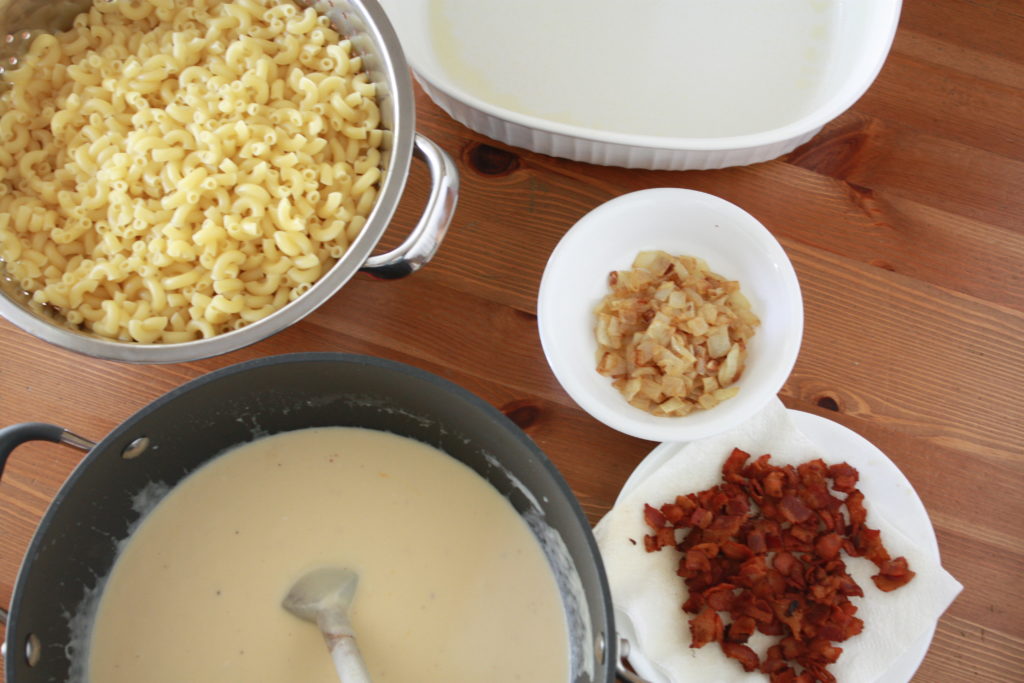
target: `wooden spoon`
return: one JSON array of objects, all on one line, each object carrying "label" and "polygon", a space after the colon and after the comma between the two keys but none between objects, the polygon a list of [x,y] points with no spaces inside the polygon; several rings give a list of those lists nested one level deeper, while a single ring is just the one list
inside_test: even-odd
[{"label": "wooden spoon", "polygon": [[316,623],[319,627],[333,659],[337,673],[342,683],[371,683],[358,649],[353,628],[349,619],[348,611],[358,583],[358,574],[350,569],[328,567],[310,571],[295,582],[281,604],[286,610],[304,620]]}]

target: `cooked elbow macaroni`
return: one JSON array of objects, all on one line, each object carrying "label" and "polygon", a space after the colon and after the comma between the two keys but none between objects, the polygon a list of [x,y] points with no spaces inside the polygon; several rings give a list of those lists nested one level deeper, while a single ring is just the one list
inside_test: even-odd
[{"label": "cooked elbow macaroni", "polygon": [[301,9],[287,0],[99,0],[64,33],[38,35],[16,69],[4,74],[7,87],[0,97],[0,254],[8,272],[37,302],[57,307],[68,321],[110,338],[145,343],[174,343],[209,337],[260,320],[308,290],[356,238],[375,202],[380,176],[382,132],[374,89],[349,45],[311,8]]}]

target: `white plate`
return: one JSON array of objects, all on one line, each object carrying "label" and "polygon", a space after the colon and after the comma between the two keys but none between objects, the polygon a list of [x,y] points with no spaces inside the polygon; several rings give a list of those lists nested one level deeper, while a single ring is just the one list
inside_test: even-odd
[{"label": "white plate", "polygon": [[[935,533],[925,508],[908,480],[886,455],[863,437],[837,423],[809,413],[788,410],[794,426],[835,461],[845,461],[860,472],[858,487],[869,501],[873,512],[888,519],[901,532],[919,542],[924,550],[939,563],[939,550]],[[908,683],[924,658],[934,634],[936,623],[919,638],[876,683]],[[644,656],[643,652],[633,644],[636,640],[632,624],[625,614],[616,608],[615,621],[619,635],[631,643],[628,660],[640,675],[652,683],[666,683],[664,679]],[[624,485],[619,495],[619,500],[687,444],[665,443],[657,447],[637,466]]]}]

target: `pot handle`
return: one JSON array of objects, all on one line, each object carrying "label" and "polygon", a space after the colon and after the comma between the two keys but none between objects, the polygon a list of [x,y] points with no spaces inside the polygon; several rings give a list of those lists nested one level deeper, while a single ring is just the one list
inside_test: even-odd
[{"label": "pot handle", "polygon": [[0,475],[11,452],[20,444],[31,441],[47,441],[69,445],[87,451],[94,447],[94,443],[63,428],[52,424],[33,422],[12,425],[0,430]]},{"label": "pot handle", "polygon": [[404,242],[392,251],[368,258],[361,270],[373,276],[384,279],[395,279],[407,276],[429,262],[441,244],[453,216],[457,202],[459,183],[458,171],[451,157],[433,141],[417,133],[415,137],[414,155],[428,165],[432,183],[431,191],[424,212],[416,226]]},{"label": "pot handle", "polygon": [[619,658],[616,664],[616,679],[624,683],[649,683],[625,666],[625,659],[629,653],[630,645],[629,641],[623,637],[619,637]]},{"label": "pot handle", "polygon": [[620,662],[617,666],[616,672],[618,680],[627,683],[648,683],[646,681],[627,669],[626,669],[624,665]]}]

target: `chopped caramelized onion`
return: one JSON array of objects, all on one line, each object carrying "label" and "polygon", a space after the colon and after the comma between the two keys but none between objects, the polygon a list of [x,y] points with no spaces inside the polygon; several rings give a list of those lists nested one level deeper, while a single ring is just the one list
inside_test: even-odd
[{"label": "chopped caramelized onion", "polygon": [[613,384],[633,406],[659,416],[683,416],[697,409],[709,409],[736,394],[739,389],[733,386],[743,372],[747,342],[760,322],[736,282],[727,280],[711,271],[703,259],[687,256],[674,256],[662,251],[643,251],[636,256],[631,270],[611,272],[608,280],[612,290],[596,309],[597,371],[613,379]]},{"label": "chopped caramelized onion", "polygon": [[[654,532],[644,538],[648,553],[671,547],[681,553],[677,572],[684,580],[690,595],[682,607],[690,615],[691,647],[698,648],[716,640],[726,656],[738,660],[745,670],[768,674],[772,683],[822,683],[836,680],[826,667],[839,659],[842,649],[833,645],[861,632],[864,625],[849,597],[863,595],[863,591],[848,574],[840,552],[871,560],[880,570],[872,579],[881,591],[892,591],[915,577],[904,557],[891,558],[882,544],[879,531],[867,527],[863,494],[855,487],[860,474],[846,462],[830,466],[818,459],[795,466],[771,466],[768,454],[748,463],[750,454],[735,448],[722,468],[724,482],[704,491],[680,496],[658,508],[645,504],[644,521]],[[782,638],[768,649],[763,659],[745,643],[756,632]]]}]

